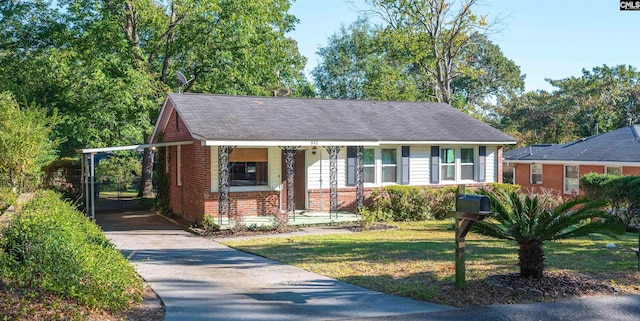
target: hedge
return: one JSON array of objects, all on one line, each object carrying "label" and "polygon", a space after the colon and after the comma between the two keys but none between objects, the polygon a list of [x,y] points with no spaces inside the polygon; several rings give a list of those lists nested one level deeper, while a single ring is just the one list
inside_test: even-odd
[{"label": "hedge", "polygon": [[84,305],[99,308],[107,308],[117,311],[126,308],[133,302],[140,301],[144,283],[129,263],[104,235],[98,226],[68,203],[61,200],[59,195],[51,191],[39,192],[31,201],[27,202],[2,232],[0,243],[0,278],[17,286],[58,294],[75,300]]}]

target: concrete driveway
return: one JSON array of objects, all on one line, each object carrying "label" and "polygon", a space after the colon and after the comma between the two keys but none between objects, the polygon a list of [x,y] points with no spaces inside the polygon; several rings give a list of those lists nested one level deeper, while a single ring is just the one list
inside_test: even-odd
[{"label": "concrete driveway", "polygon": [[358,287],[261,257],[238,251],[215,242],[186,232],[154,213],[141,211],[118,213],[102,213],[96,215],[97,224],[101,225],[107,236],[132,262],[141,276],[145,279],[162,299],[166,307],[165,320],[318,320],[354,318],[385,317],[449,310],[453,308],[380,293]]}]

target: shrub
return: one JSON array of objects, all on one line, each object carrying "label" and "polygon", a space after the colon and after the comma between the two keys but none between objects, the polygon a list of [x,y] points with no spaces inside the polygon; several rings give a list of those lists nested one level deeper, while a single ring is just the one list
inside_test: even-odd
[{"label": "shrub", "polygon": [[457,187],[451,186],[452,187],[430,188],[425,188],[426,192],[430,195],[430,199],[429,199],[431,211],[433,218],[440,220],[447,218],[450,214],[450,212],[455,210],[455,198]]},{"label": "shrub", "polygon": [[455,187],[430,188],[417,186],[405,186],[395,185],[386,187],[382,190],[374,190],[371,195],[372,200],[372,204],[367,210],[368,219],[402,221],[417,221],[431,219],[431,218],[442,219],[448,216],[449,212],[454,209],[455,201]]},{"label": "shrub", "polygon": [[0,188],[0,215],[10,206],[15,204],[17,199],[17,194],[10,188]]},{"label": "shrub", "polygon": [[48,114],[47,110],[38,107],[34,105],[20,106],[11,93],[5,92],[0,94],[0,184],[14,188],[20,192],[33,190],[38,183],[41,175],[41,167],[50,161],[55,156],[55,149],[60,142],[49,138],[55,126],[63,120],[55,109]]},{"label": "shrub", "polygon": [[209,214],[205,214],[203,218],[202,224],[205,230],[209,232],[215,232],[220,230],[220,226],[215,222],[215,218],[213,215]]},{"label": "shrub", "polygon": [[619,222],[628,227],[633,223],[637,223],[640,216],[640,177],[636,176],[621,176],[606,174],[589,173],[580,179],[580,187],[588,198],[593,199],[601,199],[607,201],[611,212]]},{"label": "shrub", "polygon": [[61,194],[65,197],[75,201],[76,200],[80,199],[82,193],[81,178],[81,166],[80,161],[76,158],[61,158],[51,162],[46,166],[41,169],[44,171],[43,184],[45,188],[50,188]]},{"label": "shrub", "polygon": [[361,208],[359,212],[362,218],[362,222],[366,225],[371,223],[380,222],[388,222],[393,220],[393,216],[389,213],[381,210],[370,210],[365,208]]},{"label": "shrub", "polygon": [[494,192],[495,193],[500,194],[507,193],[505,194],[517,193],[521,191],[521,186],[516,184],[496,183],[489,183],[491,184],[484,185],[482,188],[488,191]]},{"label": "shrub", "polygon": [[86,305],[98,308],[109,308],[115,311],[128,307],[131,302],[141,300],[142,281],[133,268],[121,254],[106,238],[98,226],[72,207],[69,203],[60,200],[59,195],[51,191],[38,193],[32,200],[26,203],[20,211],[3,231],[3,237],[0,241],[0,276],[22,287],[29,287],[41,291],[57,293]]}]

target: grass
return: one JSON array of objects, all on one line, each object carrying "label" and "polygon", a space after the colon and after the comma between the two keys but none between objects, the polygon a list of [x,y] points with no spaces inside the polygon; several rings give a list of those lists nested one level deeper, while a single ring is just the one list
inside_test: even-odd
[{"label": "grass", "polygon": [[[459,305],[450,298],[454,275],[454,245],[453,232],[450,228],[452,220],[423,222],[393,223],[400,229],[379,231],[368,231],[346,235],[302,236],[288,238],[269,238],[246,240],[231,240],[223,243],[236,248],[350,283],[383,292],[446,304]],[[637,257],[629,248],[637,246],[637,233],[628,233],[616,241],[599,236],[545,243],[547,272],[560,271],[585,275],[615,284],[632,293],[638,293]],[[518,272],[517,259],[517,245],[513,242],[494,239],[469,233],[466,239],[466,276],[469,292],[482,287],[484,278],[490,275],[514,273]],[[618,246],[614,249],[606,249],[607,243],[614,243]]]},{"label": "grass", "polygon": [[119,195],[122,198],[137,198],[138,191],[134,190],[127,190],[125,191],[119,191],[121,192],[115,191],[100,191],[100,196],[106,198],[118,198]]}]

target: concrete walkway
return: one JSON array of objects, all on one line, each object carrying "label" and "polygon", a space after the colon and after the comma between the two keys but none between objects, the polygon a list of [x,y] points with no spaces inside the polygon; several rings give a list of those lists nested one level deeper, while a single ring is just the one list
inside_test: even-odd
[{"label": "concrete walkway", "polygon": [[159,216],[150,212],[98,213],[96,219],[109,239],[131,260],[140,274],[162,299],[166,307],[165,320],[317,320],[355,318],[384,317],[448,310],[452,308],[371,291],[277,262],[235,250],[210,240],[186,232]]}]

